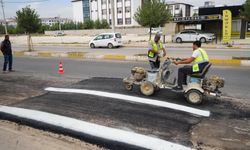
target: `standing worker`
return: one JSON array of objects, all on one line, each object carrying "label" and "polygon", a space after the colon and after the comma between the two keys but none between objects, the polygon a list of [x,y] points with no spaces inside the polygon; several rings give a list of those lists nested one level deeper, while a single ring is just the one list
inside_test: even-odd
[{"label": "standing worker", "polygon": [[193,44],[193,53],[191,57],[189,58],[183,59],[180,61],[174,61],[173,63],[177,65],[182,64],[188,64],[192,63],[192,65],[187,65],[183,67],[179,68],[178,75],[178,84],[177,86],[173,88],[173,90],[178,91],[182,91],[183,89],[183,84],[186,84],[187,79],[187,75],[191,75],[195,73],[199,73],[203,71],[203,70],[209,63],[209,58],[205,50],[201,48],[201,42],[199,41],[195,41]]},{"label": "standing worker", "polygon": [[148,60],[149,58],[150,65],[152,69],[159,69],[160,65],[160,55],[162,49],[163,52],[163,57],[167,56],[166,55],[166,51],[161,41],[160,42],[161,34],[159,33],[158,32],[155,36],[154,40],[151,40],[149,43]]},{"label": "standing worker", "polygon": [[3,42],[2,40],[1,46],[1,50],[4,56],[4,62],[3,69],[3,73],[6,73],[7,71],[7,67],[8,65],[8,70],[9,72],[13,71],[12,68],[13,58],[12,54],[12,50],[11,43],[9,39],[9,35],[5,35],[5,38]]}]

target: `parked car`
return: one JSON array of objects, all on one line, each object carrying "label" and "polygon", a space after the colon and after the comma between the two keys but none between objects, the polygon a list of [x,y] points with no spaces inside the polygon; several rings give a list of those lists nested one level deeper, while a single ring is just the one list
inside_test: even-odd
[{"label": "parked car", "polygon": [[119,47],[123,45],[122,42],[122,37],[120,33],[104,33],[100,34],[93,39],[89,42],[89,46],[92,48],[99,47],[109,47],[107,48]]},{"label": "parked car", "polygon": [[[154,34],[158,33],[162,34],[163,33],[161,28],[152,28],[151,33]],[[150,28],[148,31],[148,35],[150,32]]]},{"label": "parked car", "polygon": [[202,42],[203,43],[210,42],[214,40],[215,39],[215,35],[212,33],[204,33],[199,30],[185,30],[177,34],[173,37],[173,42],[181,43],[184,42],[193,42],[198,40]]},{"label": "parked car", "polygon": [[64,36],[66,34],[62,31],[59,31],[55,32],[54,36]]}]

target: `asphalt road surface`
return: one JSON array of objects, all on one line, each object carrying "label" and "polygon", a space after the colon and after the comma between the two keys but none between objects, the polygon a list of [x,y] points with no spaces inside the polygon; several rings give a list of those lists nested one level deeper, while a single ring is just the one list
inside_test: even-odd
[{"label": "asphalt road surface", "polygon": [[[63,62],[65,72],[64,77],[71,77],[81,79],[85,79],[93,77],[121,78],[127,77],[130,73],[131,68],[135,66],[139,66],[147,68],[150,66],[146,63],[130,62],[122,62],[100,61],[90,61],[76,60],[78,61],[66,59]],[[208,74],[209,75],[218,75],[224,78],[226,82],[225,86],[222,90],[225,96],[229,96],[234,97],[246,99],[246,98],[250,98],[249,88],[250,86],[250,79],[249,77],[250,71],[249,67],[242,67],[220,66],[212,66]],[[14,66],[15,70],[25,72],[29,72],[45,74],[56,76],[58,76],[58,70],[59,60],[57,59],[32,58],[27,58],[19,57],[14,59]],[[3,59],[1,59],[0,64],[2,64]]]},{"label": "asphalt road surface", "polygon": [[[87,52],[106,53],[119,54],[123,55],[140,54],[144,54],[148,51],[147,50],[146,48],[129,48],[123,47],[125,48],[111,49],[112,50],[105,48],[97,48],[93,49],[84,47],[67,45],[60,46],[46,45],[37,45],[33,48],[37,51],[52,51],[61,52],[66,51],[83,52]],[[250,57],[250,50],[246,49],[206,49],[209,54],[210,58],[219,58],[230,59],[234,56],[235,57]],[[167,55],[173,57],[186,57],[191,55],[192,53],[192,47],[190,44],[190,48],[166,48],[167,50]],[[27,46],[23,45],[13,45],[13,49],[17,51],[22,50],[27,50]]]},{"label": "asphalt road surface", "polygon": [[[148,98],[182,105],[211,111],[211,117],[203,117],[172,109],[143,104],[127,102],[113,98],[105,98],[105,97],[81,94],[50,92],[41,93],[34,96],[28,96],[26,99],[13,103],[8,104],[11,106],[39,110],[51,113],[70,117],[110,127],[160,138],[172,142],[184,145],[190,147],[203,148],[204,145],[209,147],[208,149],[214,148],[231,149],[249,149],[249,138],[250,112],[249,107],[245,108],[244,100],[247,104],[250,97],[249,92],[250,77],[249,79],[250,69],[245,67],[236,67],[214,66],[211,70],[209,74],[218,74],[226,79],[226,86],[223,90],[223,94],[233,98],[227,98],[217,99],[208,97],[202,106],[193,106],[187,103],[182,95],[173,92],[169,90],[162,90],[151,97],[142,96],[137,86],[133,91],[125,91],[122,82],[122,78],[127,76],[133,66],[149,67],[147,63],[120,62],[100,61],[101,62],[91,61],[86,61],[64,60],[65,75],[58,75],[58,59],[27,58],[19,57],[15,59],[15,68],[16,72],[7,74],[1,75],[0,81],[1,85],[6,87],[15,85],[17,94],[19,90],[25,87],[30,87],[35,90],[42,90],[48,86],[66,87],[69,88],[95,90],[123,94],[137,97]],[[25,73],[38,75],[42,75],[42,81],[38,81],[31,77],[27,76],[26,77],[18,76],[19,72],[21,74]],[[54,85],[50,85],[52,81],[46,81],[51,77],[58,78],[63,82],[59,84],[54,78]],[[69,84],[66,80],[75,78],[76,82]],[[5,95],[6,90],[1,89],[0,94]]]}]

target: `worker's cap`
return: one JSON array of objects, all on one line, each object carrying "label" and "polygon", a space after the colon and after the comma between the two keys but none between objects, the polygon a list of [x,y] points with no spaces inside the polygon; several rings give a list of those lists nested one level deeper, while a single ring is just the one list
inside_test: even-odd
[{"label": "worker's cap", "polygon": [[155,36],[155,38],[161,38],[162,34],[159,32],[157,32]]}]

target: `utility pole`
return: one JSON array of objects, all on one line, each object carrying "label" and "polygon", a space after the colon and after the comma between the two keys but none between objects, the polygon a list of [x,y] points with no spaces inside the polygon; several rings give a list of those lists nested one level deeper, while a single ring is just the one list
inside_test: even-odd
[{"label": "utility pole", "polygon": [[0,1],[1,3],[2,9],[3,17],[5,25],[5,34],[7,35],[8,34],[7,27],[7,22],[5,16],[4,5],[3,0]]},{"label": "utility pole", "polygon": [[112,31],[115,32],[115,15],[114,4],[114,0],[110,0],[111,2],[111,10],[112,24]]}]

